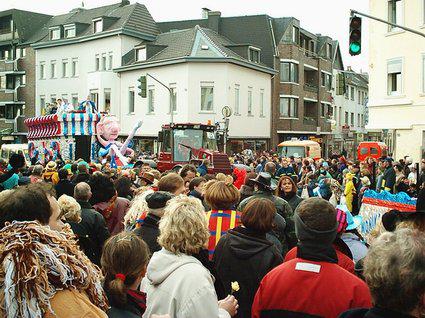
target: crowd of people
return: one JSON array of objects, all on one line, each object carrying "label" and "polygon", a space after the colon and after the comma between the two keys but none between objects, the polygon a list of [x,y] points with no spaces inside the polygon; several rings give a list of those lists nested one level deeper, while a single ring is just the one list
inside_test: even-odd
[{"label": "crowd of people", "polygon": [[[239,154],[229,157],[234,168],[233,175],[209,174],[211,163],[206,159],[198,166],[189,164],[161,173],[142,160],[135,162],[131,168],[113,168],[108,164],[88,163],[81,159],[74,162],[52,161],[45,165],[37,164],[27,167],[21,155],[13,154],[8,163],[0,164],[0,317],[138,317],[207,318],[220,317],[261,318],[284,317],[425,317],[425,159],[417,168],[408,156],[397,162],[388,157],[357,162],[338,157],[326,160],[294,157],[282,158],[271,153],[263,153],[255,158]],[[369,189],[394,193],[404,192],[417,200],[415,212],[393,210],[382,215],[383,231],[367,242],[360,233],[362,196]]]}]

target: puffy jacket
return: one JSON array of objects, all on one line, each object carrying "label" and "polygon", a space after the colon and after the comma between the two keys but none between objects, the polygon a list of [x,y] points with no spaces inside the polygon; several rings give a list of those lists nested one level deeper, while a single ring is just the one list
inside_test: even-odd
[{"label": "puffy jacket", "polygon": [[163,248],[158,252],[154,253],[148,265],[146,275],[142,283],[142,291],[147,293],[147,307],[143,317],[150,318],[152,314],[168,314],[173,318],[218,318],[231,318],[228,312],[218,307],[218,300],[214,287],[213,278],[208,270],[195,257],[184,254],[177,255],[168,251]]}]

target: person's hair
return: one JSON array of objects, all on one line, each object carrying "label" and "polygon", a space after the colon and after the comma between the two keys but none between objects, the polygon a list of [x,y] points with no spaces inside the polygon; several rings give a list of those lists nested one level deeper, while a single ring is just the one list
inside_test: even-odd
[{"label": "person's hair", "polygon": [[206,183],[205,188],[205,193],[204,198],[208,205],[214,210],[227,210],[231,208],[240,201],[240,193],[238,189],[233,185],[233,178],[230,176],[228,176],[225,181],[212,180]]},{"label": "person's hair", "polygon": [[306,226],[311,229],[318,231],[328,231],[336,228],[337,219],[336,216],[336,211],[332,204],[325,200],[320,198],[309,198],[303,201],[297,206],[296,212]]},{"label": "person's hair", "polygon": [[397,229],[408,228],[413,230],[417,230],[425,232],[425,217],[424,213],[416,213],[408,217],[403,219],[396,224]]},{"label": "person's hair", "polygon": [[183,178],[185,178],[187,176],[188,172],[193,172],[196,176],[197,171],[195,166],[191,164],[187,164],[183,166],[180,172],[180,176]]},{"label": "person's hair", "polygon": [[276,171],[276,166],[273,162],[269,162],[265,164],[264,171],[270,173],[272,175],[274,175]]},{"label": "person's hair", "polygon": [[52,212],[48,197],[49,193],[44,188],[41,183],[36,183],[21,187],[19,187],[7,196],[7,200],[0,200],[0,228],[4,228],[5,222],[20,221],[38,221],[43,225],[47,225]]},{"label": "person's hair", "polygon": [[373,242],[364,262],[364,276],[369,287],[375,305],[387,309],[408,314],[420,305],[423,312],[425,309],[421,303],[425,293],[425,234],[420,231],[408,229],[401,229],[394,232],[388,232],[384,233]]},{"label": "person's hair", "polygon": [[255,172],[251,172],[247,173],[247,174],[245,178],[244,185],[252,188],[254,187],[255,182],[254,182],[251,180],[256,179],[257,175]]},{"label": "person's hair", "polygon": [[88,169],[86,165],[84,164],[78,164],[78,173],[88,173]]},{"label": "person's hair", "polygon": [[88,201],[90,198],[90,193],[91,189],[89,185],[85,182],[81,182],[77,184],[74,189],[74,198],[78,201]]},{"label": "person's hair", "polygon": [[34,166],[33,165],[32,175],[39,176],[41,177],[43,172],[43,166],[39,164],[38,164]]},{"label": "person's hair", "polygon": [[215,178],[215,175],[211,174],[207,174],[203,176],[206,181],[207,182],[211,180],[215,180],[216,176]]},{"label": "person's hair", "polygon": [[58,218],[64,218],[66,221],[71,222],[77,223],[81,222],[81,207],[79,203],[72,197],[65,194],[63,194],[58,200],[58,204],[60,208],[60,217]]},{"label": "person's hair", "polygon": [[242,224],[247,228],[255,231],[261,233],[267,233],[273,228],[275,215],[276,213],[276,208],[274,204],[271,200],[264,198],[256,198],[249,201],[244,208],[242,212],[241,219]]},{"label": "person's hair", "polygon": [[223,173],[219,173],[217,174],[215,179],[218,181],[225,181],[226,179],[226,175]]},{"label": "person's hair", "polygon": [[281,188],[283,181],[288,180],[289,180],[292,185],[292,188],[291,193],[293,194],[297,192],[297,187],[294,181],[291,177],[284,175],[285,176],[281,176],[281,178],[280,178],[277,186],[276,193],[277,196],[281,196],[284,195],[284,191]]},{"label": "person's hair", "polygon": [[197,254],[205,245],[208,241],[210,235],[204,209],[199,199],[182,196],[178,196],[169,201],[165,209],[164,215],[161,219],[159,225],[160,234],[158,238],[158,243],[167,250],[175,254],[183,253],[189,255]]},{"label": "person's hair", "polygon": [[71,172],[73,172],[75,174],[78,170],[78,164],[77,163],[73,163],[71,166]]},{"label": "person's hair", "polygon": [[161,178],[161,174],[158,170],[154,169],[152,169],[148,172],[151,173],[154,177],[154,179],[159,180]]},{"label": "person's hair", "polygon": [[189,190],[192,191],[194,190],[194,188],[199,186],[202,182],[206,182],[206,179],[202,177],[196,177],[190,181],[189,186]]},{"label": "person's hair", "polygon": [[64,180],[67,179],[68,175],[68,170],[64,169],[60,169],[58,172],[58,175],[60,180]]},{"label": "person's hair", "polygon": [[[127,290],[141,275],[146,268],[149,260],[149,249],[146,243],[133,232],[122,232],[109,238],[105,243],[101,259],[102,270],[105,276],[104,287],[115,306],[122,309],[127,303]],[[122,274],[124,277],[116,277],[117,274]]]},{"label": "person's hair", "polygon": [[93,205],[102,202],[107,202],[111,199],[116,195],[116,191],[113,183],[111,179],[101,173],[97,174],[97,173],[91,176],[88,183],[90,186],[92,193],[92,197],[90,201]]},{"label": "person's hair", "polygon": [[398,172],[402,172],[403,170],[403,166],[400,164],[396,164],[394,165],[393,165]]},{"label": "person's hair", "polygon": [[172,193],[174,193],[185,184],[183,178],[176,173],[169,173],[161,178],[158,183],[158,190],[161,191]]},{"label": "person's hair", "polygon": [[132,191],[131,186],[132,188],[132,183],[129,177],[125,176],[122,176],[118,178],[114,183],[115,188],[119,197],[123,197],[125,198],[129,196],[132,196]]}]

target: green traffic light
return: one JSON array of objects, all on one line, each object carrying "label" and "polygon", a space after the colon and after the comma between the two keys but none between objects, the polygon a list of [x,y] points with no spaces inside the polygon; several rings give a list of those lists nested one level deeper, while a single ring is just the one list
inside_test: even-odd
[{"label": "green traffic light", "polygon": [[355,54],[360,52],[361,48],[360,44],[355,42],[353,42],[352,44],[351,42],[349,49],[351,53]]}]

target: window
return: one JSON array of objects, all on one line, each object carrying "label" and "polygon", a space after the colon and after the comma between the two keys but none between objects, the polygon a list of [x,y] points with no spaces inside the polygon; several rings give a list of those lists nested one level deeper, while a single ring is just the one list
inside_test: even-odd
[{"label": "window", "polygon": [[90,96],[91,102],[92,100],[95,104],[96,106],[96,109],[99,109],[99,94],[97,89],[93,90],[90,90]]},{"label": "window", "polygon": [[78,94],[72,94],[71,99],[72,97],[71,102],[75,109],[77,108],[79,104],[78,99]]},{"label": "window", "polygon": [[248,88],[248,116],[251,116],[252,114],[252,88]]},{"label": "window", "polygon": [[0,110],[1,116],[2,117],[3,117],[6,119],[11,119],[9,120],[15,119],[18,115],[18,113],[22,115],[23,113],[23,106],[25,105],[5,105],[4,107],[3,105],[1,112]]},{"label": "window", "polygon": [[63,60],[62,63],[62,77],[68,77],[68,60]]},{"label": "window", "polygon": [[139,61],[145,61],[146,59],[146,47],[142,47],[144,48],[140,48],[136,50],[136,60]]},{"label": "window", "polygon": [[106,54],[102,54],[102,70],[106,70],[107,64],[107,59]]},{"label": "window", "polygon": [[342,107],[339,107],[338,120],[338,125],[342,125]]},{"label": "window", "polygon": [[46,104],[45,96],[43,95],[41,95],[40,98],[40,109],[44,109]]},{"label": "window", "polygon": [[77,58],[73,58],[72,61],[72,65],[71,76],[74,77],[78,76],[78,69],[77,71],[78,64],[78,60]]},{"label": "window", "polygon": [[350,117],[351,121],[350,119],[351,126],[354,126],[354,113],[351,113],[351,119]]},{"label": "window", "polygon": [[213,111],[213,106],[214,108],[213,102],[214,92],[214,88],[205,86],[206,87],[201,87],[201,111]]},{"label": "window", "polygon": [[[425,93],[425,54],[423,54],[422,57],[422,92]],[[425,5],[425,0],[424,1],[424,7]]]},{"label": "window", "polygon": [[314,41],[310,41],[309,45],[309,49],[311,52],[315,52],[315,42]]},{"label": "window", "polygon": [[64,103],[67,104],[68,102],[68,94],[62,94],[61,98]]},{"label": "window", "polygon": [[264,117],[264,90],[260,90],[260,117]]},{"label": "window", "polygon": [[357,116],[357,126],[361,126],[361,116],[359,113]]},{"label": "window", "polygon": [[295,26],[293,26],[293,31],[292,36],[293,36],[292,40],[294,43],[299,44],[300,36],[299,32],[299,28]]},{"label": "window", "polygon": [[281,62],[280,69],[281,82],[286,82],[299,83],[299,65],[295,63],[289,62]]},{"label": "window", "polygon": [[1,77],[0,75],[0,89],[6,89],[6,75],[2,75]]},{"label": "window", "polygon": [[351,100],[354,101],[355,99],[355,89],[352,85],[351,90]]},{"label": "window", "polygon": [[128,97],[128,113],[130,114],[134,113],[135,105],[135,101],[134,88],[129,88]]},{"label": "window", "polygon": [[321,117],[327,117],[327,114],[328,110],[327,112],[328,105],[324,103],[321,103]]},{"label": "window", "polygon": [[362,103],[362,93],[359,89],[358,92],[358,101],[357,99],[359,105],[360,104]]},{"label": "window", "polygon": [[40,79],[44,79],[46,78],[45,75],[45,64],[44,62],[40,62],[39,70],[40,74]]},{"label": "window", "polygon": [[21,57],[26,57],[26,48],[21,48]]},{"label": "window", "polygon": [[58,27],[59,28],[50,29],[50,40],[55,40],[60,39],[60,28]]},{"label": "window", "polygon": [[235,102],[234,111],[235,115],[239,115],[240,113],[240,90],[239,85],[236,85],[235,88]]},{"label": "window", "polygon": [[154,113],[154,106],[155,108],[154,102],[155,104],[154,95],[154,89],[148,89],[148,113]]},{"label": "window", "polygon": [[57,61],[51,61],[51,78],[55,78],[57,77],[56,62]]},{"label": "window", "polygon": [[365,124],[364,121],[364,116],[365,115],[361,114],[361,125],[363,128]]},{"label": "window", "polygon": [[93,21],[94,33],[102,32],[103,30],[103,23],[102,19],[97,20]]},{"label": "window", "polygon": [[251,62],[258,63],[260,62],[260,50],[255,48],[249,48],[249,59]]},{"label": "window", "polygon": [[280,97],[280,116],[283,117],[294,118],[298,118],[298,99],[290,97]]},{"label": "window", "polygon": [[387,62],[387,69],[388,85],[387,83],[388,90],[387,94],[391,96],[392,95],[400,95],[402,92],[402,60],[400,59],[395,59]]},{"label": "window", "polygon": [[108,69],[111,70],[112,70],[113,66],[113,55],[111,51],[108,56]]},{"label": "window", "polygon": [[104,111],[108,113],[110,113],[111,99],[111,89],[107,88],[105,88],[104,91]]},{"label": "window", "polygon": [[72,26],[65,26],[64,29],[64,37],[67,38],[71,38],[76,36],[76,30],[75,25],[70,25]]},{"label": "window", "polygon": [[332,87],[332,75],[330,74],[325,73],[325,86],[328,91],[331,91]]},{"label": "window", "polygon": [[326,76],[324,75],[327,75],[323,72],[321,72],[321,86],[324,87],[325,87],[326,83]]},{"label": "window", "polygon": [[[403,23],[403,1],[401,0],[388,0],[388,18],[389,22],[396,24],[402,25]],[[398,30],[398,28],[393,26],[388,25],[388,30],[391,31]]]},{"label": "window", "polygon": [[51,94],[50,97],[51,103],[56,103],[56,94]]},{"label": "window", "polygon": [[348,125],[348,119],[349,113],[347,112],[345,112],[345,125]]},{"label": "window", "polygon": [[[176,87],[172,87],[170,88],[171,90],[171,107],[173,112],[176,112],[177,108],[177,91]],[[171,114],[171,109],[170,112]]]},{"label": "window", "polygon": [[95,57],[95,70],[98,71],[99,71],[100,67],[100,57],[101,56],[97,55]]},{"label": "window", "polygon": [[329,59],[333,58],[332,57],[332,47],[330,43],[327,43],[326,46],[326,57]]},{"label": "window", "polygon": [[26,75],[25,74],[21,76],[21,85],[26,85]]}]

